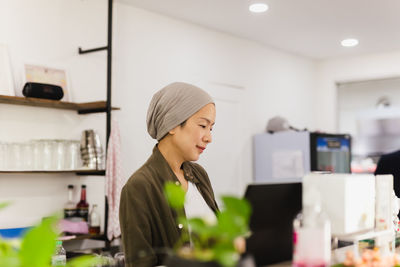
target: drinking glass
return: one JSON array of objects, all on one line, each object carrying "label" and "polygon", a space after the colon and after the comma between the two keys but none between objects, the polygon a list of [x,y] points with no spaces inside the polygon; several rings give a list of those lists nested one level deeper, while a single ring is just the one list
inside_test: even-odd
[{"label": "drinking glass", "polygon": [[51,169],[60,170],[64,170],[65,168],[66,151],[65,142],[64,140],[54,140],[52,144],[53,144],[53,168]]},{"label": "drinking glass", "polygon": [[79,141],[71,140],[67,142],[66,162],[66,169],[75,170],[79,168],[81,164],[80,163],[80,143]]},{"label": "drinking glass", "polygon": [[31,142],[25,142],[21,144],[22,158],[22,169],[26,170],[30,170],[34,169],[34,162],[33,147],[33,143]]},{"label": "drinking glass", "polygon": [[6,152],[7,144],[4,142],[0,142],[0,170],[5,170],[6,168],[6,156],[7,150]]},{"label": "drinking glass", "polygon": [[41,140],[42,144],[42,162],[43,170],[51,170],[53,166],[52,162],[53,156],[53,143],[55,143],[51,140]]},{"label": "drinking glass", "polygon": [[22,161],[21,144],[16,142],[12,142],[14,143],[9,143],[8,148],[8,168],[11,170],[21,170],[22,168]]},{"label": "drinking glass", "polygon": [[13,168],[13,160],[11,150],[11,144],[8,142],[6,142],[5,144],[4,142],[5,159],[4,166],[5,170],[12,170]]},{"label": "drinking glass", "polygon": [[33,158],[33,169],[36,170],[43,170],[43,142],[40,140],[32,140]]}]

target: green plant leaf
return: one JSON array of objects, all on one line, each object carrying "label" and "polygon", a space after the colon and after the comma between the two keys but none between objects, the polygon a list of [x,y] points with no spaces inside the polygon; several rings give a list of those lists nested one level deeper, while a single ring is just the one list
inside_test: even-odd
[{"label": "green plant leaf", "polygon": [[15,254],[16,256],[16,252],[15,250],[10,243],[11,242],[7,242],[1,238],[0,239],[0,259],[1,261],[2,257],[11,255]]},{"label": "green plant leaf", "polygon": [[67,267],[90,267],[100,265],[102,264],[102,260],[100,257],[90,256],[92,255],[89,255],[85,256],[81,256],[73,259],[67,262]]},{"label": "green plant leaf", "polygon": [[188,224],[189,225],[190,225],[192,231],[196,233],[203,233],[208,232],[208,227],[206,224],[203,219],[199,218],[195,217],[197,218],[191,218],[187,220]]},{"label": "green plant leaf", "polygon": [[193,244],[195,247],[195,249],[205,248],[209,245],[210,239],[216,236],[214,231],[215,227],[207,224],[206,223],[202,218],[196,218],[198,217],[194,218],[187,219],[187,222],[192,233],[192,240]]},{"label": "green plant leaf", "polygon": [[20,266],[20,263],[18,258],[17,251],[12,245],[11,243],[4,240],[0,238],[0,267],[13,267]]},{"label": "green plant leaf", "polygon": [[214,260],[215,259],[215,255],[213,250],[211,249],[194,249],[193,254],[194,258],[197,260],[205,262]]},{"label": "green plant leaf", "polygon": [[175,183],[171,182],[166,182],[164,186],[164,190],[166,195],[167,200],[170,206],[175,209],[182,209],[184,208],[185,196],[185,192],[180,185],[176,185]]},{"label": "green plant leaf", "polygon": [[218,251],[216,254],[216,261],[225,267],[231,267],[236,266],[236,264],[238,261],[238,256],[236,252],[230,251],[222,251],[219,253]]},{"label": "green plant leaf", "polygon": [[190,229],[192,234],[191,239],[193,246],[188,252],[184,247],[189,239],[188,231],[182,231],[181,237],[175,245],[174,248],[178,255],[185,255],[198,260],[205,261],[216,261],[224,267],[234,267],[239,259],[239,255],[235,249],[234,244],[234,239],[240,236],[246,235],[249,231],[248,224],[251,213],[251,207],[247,200],[238,198],[233,196],[226,196],[222,197],[224,209],[217,214],[217,219],[216,224],[210,225],[205,222],[202,218],[189,218],[188,220],[180,210],[184,208],[185,194],[184,190],[179,186],[171,182],[167,182],[164,188],[165,194],[169,204],[178,214],[177,222],[184,226],[184,230]]},{"label": "green plant leaf", "polygon": [[55,250],[57,234],[55,229],[55,225],[59,218],[55,216],[44,218],[38,226],[34,227],[27,232],[23,239],[19,253],[19,258],[21,262],[21,267],[42,267],[49,266],[51,262],[51,257]]},{"label": "green plant leaf", "polygon": [[224,244],[219,244],[215,246],[213,250],[215,254],[215,260],[221,265],[225,267],[231,267],[236,266],[237,263],[239,259],[239,255],[235,250],[233,246],[234,245]]},{"label": "green plant leaf", "polygon": [[218,214],[218,229],[221,233],[225,233],[226,236],[233,240],[234,238],[239,236],[244,235],[248,232],[248,225],[246,219],[241,216],[236,214],[229,211],[223,211]]},{"label": "green plant leaf", "polygon": [[0,259],[0,267],[19,267],[20,265],[20,261],[19,263],[18,257],[14,256],[2,256]]},{"label": "green plant leaf", "polygon": [[224,196],[221,198],[224,204],[224,210],[227,211],[234,213],[242,217],[247,221],[249,220],[251,213],[251,206],[247,200],[243,198],[239,198],[232,196]]}]

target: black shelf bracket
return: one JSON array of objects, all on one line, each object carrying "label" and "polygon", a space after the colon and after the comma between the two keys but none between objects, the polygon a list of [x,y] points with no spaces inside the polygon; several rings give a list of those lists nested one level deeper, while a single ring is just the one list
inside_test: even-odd
[{"label": "black shelf bracket", "polygon": [[102,47],[96,48],[84,50],[80,47],[78,48],[78,52],[79,54],[83,54],[95,52],[106,50],[108,50],[108,46],[106,46]]},{"label": "black shelf bracket", "polygon": [[100,108],[96,109],[84,109],[78,110],[78,114],[83,114],[98,113],[107,112],[107,108]]},{"label": "black shelf bracket", "polygon": [[[107,31],[107,46],[92,49],[84,50],[80,47],[78,49],[79,54],[83,54],[105,50],[107,50],[107,98],[105,110],[106,110],[106,147],[105,152],[107,156],[107,151],[109,138],[111,131],[111,113],[112,109],[111,102],[112,104],[111,98],[112,72],[112,26],[113,4],[113,0],[108,0],[108,8]],[[110,243],[107,238],[108,220],[108,200],[106,195],[105,197],[104,234],[104,238],[106,241],[106,247],[108,248],[110,247]],[[103,111],[103,109],[94,109],[92,110],[82,110],[78,111],[79,114],[83,114]]]},{"label": "black shelf bracket", "polygon": [[81,176],[105,176],[105,170],[94,170],[90,172],[80,171],[76,171],[76,175]]}]

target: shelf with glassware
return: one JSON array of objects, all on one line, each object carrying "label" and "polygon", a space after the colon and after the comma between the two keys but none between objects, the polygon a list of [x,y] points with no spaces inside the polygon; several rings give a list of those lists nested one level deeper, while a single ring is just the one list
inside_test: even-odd
[{"label": "shelf with glassware", "polygon": [[[107,101],[99,101],[80,103],[68,102],[56,100],[43,99],[37,98],[12,96],[0,95],[0,103],[6,104],[19,105],[31,106],[36,107],[53,108],[57,109],[74,110],[78,112],[78,114],[82,114],[103,112],[107,112]],[[118,110],[121,108],[116,107],[112,107],[111,110]]]},{"label": "shelf with glassware", "polygon": [[[80,114],[84,114],[100,112],[104,112],[108,113],[107,105],[107,101],[101,101],[82,103],[65,102],[53,100],[8,96],[0,95],[0,103],[15,105],[26,105],[35,107],[51,108],[69,110],[76,110]],[[48,173],[74,173],[77,175],[89,175],[104,176],[105,172],[104,168],[84,168],[78,168],[81,166],[74,166],[66,168],[31,168],[34,166],[24,166],[27,168],[21,168],[14,166],[14,168],[6,168],[0,163],[0,174],[5,173],[39,173],[43,174]],[[61,141],[59,140],[36,140],[39,141]],[[1,147],[3,144],[0,143],[0,155],[2,151]],[[119,108],[112,108],[112,110],[119,110]]]},{"label": "shelf with glassware", "polygon": [[43,174],[48,173],[74,173],[78,175],[105,175],[105,169],[103,149],[101,145],[99,137],[94,130],[84,130],[81,141],[76,140],[48,139],[31,140],[27,142],[0,142],[0,173],[19,173],[23,174],[32,173],[39,173]]}]

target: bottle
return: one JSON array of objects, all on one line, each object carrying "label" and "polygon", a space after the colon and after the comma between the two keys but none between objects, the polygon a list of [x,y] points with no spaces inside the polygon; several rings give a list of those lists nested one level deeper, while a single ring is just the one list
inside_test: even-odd
[{"label": "bottle", "polygon": [[303,184],[304,195],[303,196],[303,210],[296,217],[293,222],[293,267],[325,267],[330,266],[331,248],[331,233],[330,222],[327,216],[321,211],[321,202],[319,193],[312,185],[306,191]]},{"label": "bottle", "polygon": [[82,185],[81,188],[81,195],[80,200],[76,207],[78,216],[79,217],[83,218],[86,221],[88,221],[88,211],[89,205],[86,200],[86,185]]},{"label": "bottle", "polygon": [[52,266],[65,266],[66,264],[66,252],[62,245],[62,241],[58,240],[56,242],[56,249],[54,254],[52,257]]},{"label": "bottle", "polygon": [[64,208],[64,218],[71,218],[76,216],[76,205],[73,201],[73,192],[74,186],[72,185],[68,185],[68,201],[65,203]]},{"label": "bottle", "polygon": [[89,218],[89,233],[92,234],[99,234],[100,232],[100,216],[97,210],[97,204],[93,204],[92,210],[91,210]]}]

